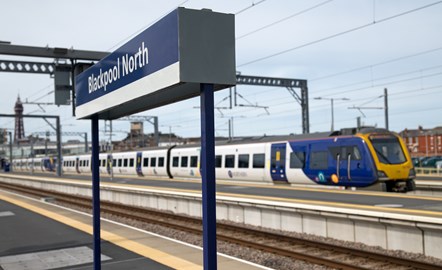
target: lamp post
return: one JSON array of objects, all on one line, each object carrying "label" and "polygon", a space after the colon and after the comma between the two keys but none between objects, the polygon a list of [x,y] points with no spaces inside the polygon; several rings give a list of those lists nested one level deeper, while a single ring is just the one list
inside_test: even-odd
[{"label": "lamp post", "polygon": [[333,133],[334,129],[334,100],[351,100],[348,98],[332,98],[318,97],[313,98],[316,100],[330,100],[331,102],[331,130]]},{"label": "lamp post", "polygon": [[171,144],[172,135],[172,128],[175,127],[182,127],[179,125],[161,125],[161,127],[168,127],[169,129],[169,147],[172,143]]}]

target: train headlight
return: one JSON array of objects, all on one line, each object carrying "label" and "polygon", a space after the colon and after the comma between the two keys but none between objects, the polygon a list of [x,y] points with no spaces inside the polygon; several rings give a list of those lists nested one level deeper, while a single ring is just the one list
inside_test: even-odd
[{"label": "train headlight", "polygon": [[379,180],[388,180],[388,177],[385,172],[382,171],[378,171],[377,173]]},{"label": "train headlight", "polygon": [[411,179],[414,179],[416,177],[416,173],[414,168],[411,168],[409,172],[409,176],[407,176]]}]

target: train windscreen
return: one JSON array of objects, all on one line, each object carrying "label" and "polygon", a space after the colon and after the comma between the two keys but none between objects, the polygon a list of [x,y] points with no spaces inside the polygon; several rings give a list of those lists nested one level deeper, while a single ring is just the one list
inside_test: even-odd
[{"label": "train windscreen", "polygon": [[374,135],[370,136],[370,140],[374,148],[378,158],[381,163],[388,164],[400,164],[406,162],[406,158],[400,143],[397,137],[389,135]]}]

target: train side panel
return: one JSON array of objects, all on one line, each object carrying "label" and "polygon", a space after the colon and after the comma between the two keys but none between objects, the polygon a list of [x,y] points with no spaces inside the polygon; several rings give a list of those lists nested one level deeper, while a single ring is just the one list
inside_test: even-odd
[{"label": "train side panel", "polygon": [[190,148],[175,148],[171,149],[170,154],[170,159],[169,163],[170,173],[173,177],[196,178],[201,178],[200,172],[199,168],[200,168],[200,147],[192,147]]},{"label": "train side panel", "polygon": [[268,149],[270,144],[266,143],[255,144],[229,145],[216,147],[215,156],[216,178],[224,180],[245,181],[254,181],[271,182],[269,171],[269,151]]},{"label": "train side panel", "polygon": [[137,152],[123,152],[119,153],[115,153],[111,155],[114,161],[115,159],[115,166],[112,168],[113,170],[114,175],[137,175],[136,168],[136,162]]},{"label": "train side panel", "polygon": [[141,156],[142,160],[140,161],[142,176],[157,176],[166,177],[168,176],[167,169],[167,149],[158,149],[156,150],[143,151]]}]

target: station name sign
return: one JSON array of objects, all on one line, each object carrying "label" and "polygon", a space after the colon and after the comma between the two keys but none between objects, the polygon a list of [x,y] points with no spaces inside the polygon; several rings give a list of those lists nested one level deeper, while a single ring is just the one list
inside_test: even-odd
[{"label": "station name sign", "polygon": [[148,64],[148,48],[146,47],[144,41],[139,48],[138,52],[132,55],[126,54],[117,59],[116,65],[103,72],[102,67],[97,75],[93,73],[88,77],[88,86],[89,94],[95,91],[100,90],[107,91],[107,85],[111,84],[115,82],[121,78],[131,74],[132,72],[142,68]]},{"label": "station name sign", "polygon": [[235,54],[234,15],[218,13],[207,10],[195,10],[179,8],[164,17],[109,55],[88,69],[76,76],[76,115],[78,119],[86,119],[96,115],[101,119],[113,119],[186,99],[200,94],[200,83],[206,83],[214,84],[216,91],[236,84]]}]

